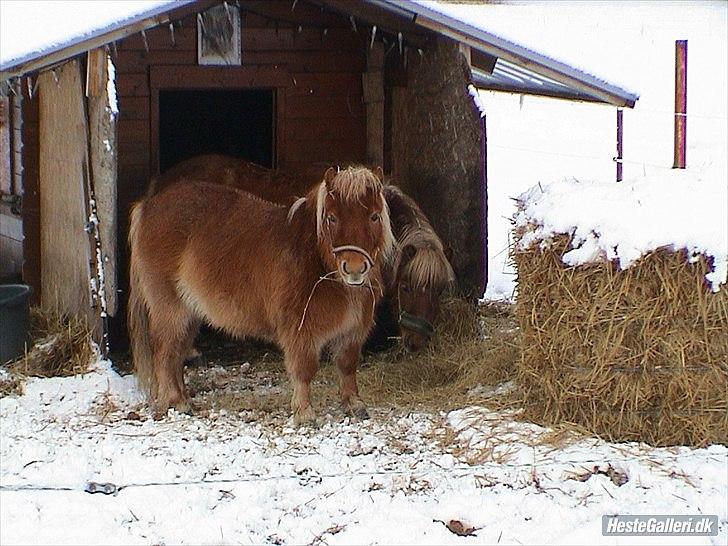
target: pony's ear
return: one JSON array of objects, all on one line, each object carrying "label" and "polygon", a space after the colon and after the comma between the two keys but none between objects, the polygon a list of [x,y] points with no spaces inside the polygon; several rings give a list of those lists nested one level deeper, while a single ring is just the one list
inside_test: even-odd
[{"label": "pony's ear", "polygon": [[453,252],[452,248],[448,246],[444,246],[443,251],[444,254],[448,261],[452,266],[453,256]]},{"label": "pony's ear", "polygon": [[409,244],[403,247],[401,250],[400,268],[401,267],[408,263],[416,255],[417,249],[413,245]]},{"label": "pony's ear", "polygon": [[377,166],[373,171],[376,177],[383,183],[384,181],[384,175],[383,170],[381,166]]},{"label": "pony's ear", "polygon": [[336,175],[336,171],[333,167],[329,167],[326,171],[323,177],[323,180],[327,187],[328,188],[329,188],[331,183]]}]

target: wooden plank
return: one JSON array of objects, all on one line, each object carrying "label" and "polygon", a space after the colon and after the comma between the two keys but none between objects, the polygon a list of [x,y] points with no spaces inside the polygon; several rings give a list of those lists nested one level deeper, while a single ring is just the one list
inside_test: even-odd
[{"label": "wooden plank", "polygon": [[114,62],[117,69],[117,75],[122,75],[126,73],[145,73],[150,65],[197,65],[197,54],[195,50],[150,51],[150,52],[134,50],[119,51],[114,58]]},{"label": "wooden plank", "polygon": [[79,316],[91,317],[90,280],[91,276],[89,239],[84,229],[88,216],[83,187],[87,147],[85,117],[83,102],[83,87],[78,61],[71,61],[56,69],[57,84],[51,71],[40,75],[40,169],[40,206],[42,307]]},{"label": "wooden plank", "polygon": [[364,41],[363,33],[355,33],[349,28],[329,29],[325,34],[323,28],[295,28],[251,28],[245,27],[242,36],[242,45],[243,57],[248,52],[256,51],[287,50],[301,51],[305,50],[344,51],[356,51],[362,48]]},{"label": "wooden plank", "polygon": [[248,66],[231,68],[227,67],[207,66],[196,66],[179,67],[157,66],[150,67],[150,88],[177,89],[206,89],[223,87],[232,88],[259,87],[263,88],[274,87],[285,87],[293,84],[292,78],[286,71],[268,66]]},{"label": "wooden plank", "polygon": [[105,92],[106,82],[106,64],[107,60],[105,48],[99,48],[91,50],[87,53],[86,73],[86,97],[97,97]]},{"label": "wooden plank", "polygon": [[41,297],[40,264],[40,216],[39,193],[39,138],[38,119],[39,101],[38,94],[34,94],[32,100],[28,95],[27,79],[23,78],[21,82],[23,100],[21,105],[23,122],[21,129],[23,145],[22,151],[23,175],[23,194],[22,214],[24,238],[23,243],[23,282],[32,287],[31,304],[38,305]]},{"label": "wooden plank", "polygon": [[290,119],[353,118],[363,118],[366,114],[364,105],[361,97],[330,97],[326,98],[313,96],[288,97],[287,110],[287,117]]},{"label": "wooden plank", "polygon": [[101,260],[103,275],[103,288],[107,315],[114,316],[117,310],[117,239],[117,180],[116,157],[114,150],[116,146],[116,134],[115,119],[109,107],[108,88],[106,84],[108,76],[106,51],[103,51],[102,79],[104,83],[99,94],[89,97],[88,106],[92,181],[98,219],[98,226],[101,245]]},{"label": "wooden plank", "polygon": [[119,97],[119,104],[120,118],[124,120],[148,120],[150,107],[148,97]]},{"label": "wooden plank", "polygon": [[362,79],[363,99],[365,104],[380,102],[384,102],[384,97],[383,72],[380,70],[366,71],[362,75]]},{"label": "wooden plank", "polygon": [[325,122],[317,123],[305,118],[289,119],[286,128],[286,141],[322,140],[343,135],[351,136],[354,135],[364,135],[365,131],[364,119],[360,118],[345,117],[343,118],[325,118]]},{"label": "wooden plank", "polygon": [[196,24],[193,19],[187,19],[182,26],[174,24],[174,42],[168,24],[146,31],[146,48],[141,33],[134,34],[119,42],[117,46],[117,51],[146,51],[147,49],[161,51],[196,51],[197,43],[197,33]]},{"label": "wooden plank", "polygon": [[287,96],[291,97],[296,96],[306,96],[311,95],[323,97],[338,96],[361,96],[363,91],[362,87],[361,72],[301,73],[297,72],[290,75],[293,83],[287,90]]},{"label": "wooden plank", "polygon": [[393,87],[391,91],[392,100],[391,108],[392,112],[391,145],[391,175],[398,180],[400,185],[407,188],[408,172],[408,164],[407,160],[408,154],[408,126],[409,122],[408,115],[407,98],[408,92],[406,87]]},{"label": "wooden plank", "polygon": [[145,73],[141,73],[137,74],[133,73],[125,73],[123,74],[117,75],[116,81],[117,95],[121,97],[149,96],[148,75]]},{"label": "wooden plank", "polygon": [[243,52],[243,65],[253,64],[279,66],[286,66],[290,72],[350,72],[354,71],[361,72],[365,69],[365,57],[363,50],[358,52],[327,50],[323,51],[280,51],[271,50],[267,51],[259,51]]},{"label": "wooden plank", "polygon": [[10,136],[11,132],[10,115],[10,98],[7,96],[0,96],[0,193],[11,193],[12,189],[11,156],[11,141]]},{"label": "wooden plank", "polygon": [[150,133],[149,122],[146,120],[137,120],[119,119],[117,122],[117,142],[131,142],[148,141]]}]

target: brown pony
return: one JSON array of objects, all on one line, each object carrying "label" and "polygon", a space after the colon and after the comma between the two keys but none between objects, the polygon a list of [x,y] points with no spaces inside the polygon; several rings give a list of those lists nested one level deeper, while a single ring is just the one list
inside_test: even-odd
[{"label": "brown pony", "polygon": [[368,413],[358,393],[355,374],[361,348],[373,323],[374,308],[380,296],[381,267],[394,245],[380,177],[364,167],[352,167],[338,173],[329,168],[323,180],[290,207],[279,206],[237,189],[205,182],[203,178],[187,178],[186,182],[168,186],[138,202],[132,209],[130,235],[131,269],[129,325],[134,367],[141,386],[150,393],[156,415],[164,414],[169,407],[189,412],[189,401],[183,378],[183,358],[188,355],[199,326],[204,322],[238,337],[255,336],[278,343],[284,352],[286,367],[293,384],[292,410],[296,424],[314,419],[310,398],[310,382],[315,375],[322,350],[329,347],[340,373],[340,398],[346,411],[364,419]]},{"label": "brown pony", "polygon": [[[394,185],[385,185],[383,191],[390,210],[392,230],[399,244],[392,261],[384,264],[385,293],[382,304],[378,309],[377,328],[385,331],[383,335],[391,334],[384,325],[398,325],[404,346],[410,351],[418,351],[426,345],[434,332],[433,323],[439,309],[441,292],[455,279],[450,262],[451,255],[435,232],[426,216],[414,201]],[[241,159],[219,155],[203,155],[186,160],[165,172],[152,183],[150,193],[191,177],[196,177],[245,190],[273,202],[289,205],[300,195],[305,195],[317,179],[315,171],[301,174],[285,173],[260,166]]]}]

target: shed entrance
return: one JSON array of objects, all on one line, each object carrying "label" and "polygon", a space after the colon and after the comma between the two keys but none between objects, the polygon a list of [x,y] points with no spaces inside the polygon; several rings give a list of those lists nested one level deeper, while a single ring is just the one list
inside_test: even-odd
[{"label": "shed entrance", "polygon": [[159,93],[159,165],[161,172],[188,158],[203,154],[222,154],[245,159],[266,167],[274,167],[274,134],[275,98],[273,89],[226,89],[222,90],[186,89],[162,90]]}]

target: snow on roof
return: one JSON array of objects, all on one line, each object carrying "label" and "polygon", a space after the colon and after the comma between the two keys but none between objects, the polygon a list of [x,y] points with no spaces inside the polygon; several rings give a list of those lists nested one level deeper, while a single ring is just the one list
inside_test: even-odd
[{"label": "snow on roof", "polygon": [[[631,107],[640,96],[637,92],[621,83],[616,83],[623,79],[624,75],[617,66],[610,66],[609,75],[596,75],[589,67],[593,66],[595,60],[582,54],[573,35],[561,35],[545,43],[533,40],[532,25],[513,25],[510,17],[505,19],[501,17],[505,9],[509,10],[509,15],[520,9],[532,19],[538,16],[539,12],[532,12],[532,8],[538,7],[538,3],[527,5],[468,4],[450,3],[434,0],[389,0],[403,7],[407,4],[417,6],[464,24],[474,30],[484,32],[486,40],[505,49],[535,60],[546,66],[555,68],[557,72],[572,76],[592,86],[624,98]],[[499,58],[493,76],[489,78],[496,89],[505,79],[511,82],[526,79],[522,84],[535,89],[543,85],[559,87],[559,83],[541,77],[533,78],[528,73],[535,75],[540,73],[535,66],[524,66],[513,75],[515,65]],[[561,5],[557,2],[545,2],[546,6],[551,12],[561,10],[568,17],[568,6]],[[600,70],[605,70],[601,62]],[[550,54],[544,55],[544,50]]]},{"label": "snow on roof", "polygon": [[131,22],[154,16],[169,10],[175,4],[175,0],[121,0],[92,2],[80,0],[0,0],[0,71],[66,47],[71,43],[75,43],[123,26]]},{"label": "snow on roof", "polygon": [[616,260],[621,269],[630,267],[636,260],[650,251],[665,247],[677,250],[685,249],[692,261],[703,255],[713,258],[713,270],[705,276],[713,291],[718,291],[721,284],[725,284],[728,270],[728,206],[724,189],[706,180],[704,176],[681,170],[674,170],[650,177],[620,182],[579,181],[575,179],[534,186],[518,198],[523,207],[516,215],[516,227],[535,225],[535,229],[526,232],[519,244],[521,248],[528,248],[536,244],[547,244],[553,235],[566,234],[572,236],[570,250],[561,257],[564,263],[571,266],[607,260]]}]

